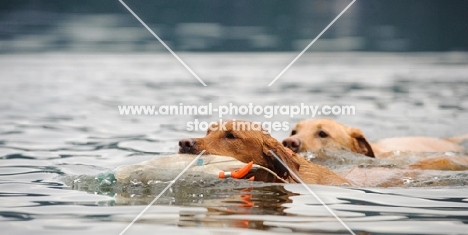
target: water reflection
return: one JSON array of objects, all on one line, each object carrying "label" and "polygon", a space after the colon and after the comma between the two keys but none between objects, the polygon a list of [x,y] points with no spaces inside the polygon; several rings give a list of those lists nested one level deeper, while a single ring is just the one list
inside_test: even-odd
[{"label": "water reflection", "polygon": [[[218,180],[201,184],[190,179],[182,179],[177,182],[152,205],[163,205],[201,207],[208,209],[204,211],[180,211],[178,225],[184,227],[227,227],[250,228],[266,230],[272,226],[263,226],[263,220],[241,219],[241,217],[231,217],[231,215],[243,216],[252,215],[265,216],[276,215],[287,215],[285,204],[293,203],[291,196],[300,195],[285,189],[282,184],[270,184],[240,180]],[[111,204],[105,204],[109,206],[132,206],[139,205],[144,206],[149,205],[162,190],[166,187],[168,183],[163,183],[148,185],[128,185],[116,184],[103,186],[98,178],[82,176],[80,178],[70,177],[64,180],[72,185],[72,189],[83,190],[89,193],[112,196],[114,200]],[[147,223],[167,223],[163,220],[146,218],[141,221]]]}]

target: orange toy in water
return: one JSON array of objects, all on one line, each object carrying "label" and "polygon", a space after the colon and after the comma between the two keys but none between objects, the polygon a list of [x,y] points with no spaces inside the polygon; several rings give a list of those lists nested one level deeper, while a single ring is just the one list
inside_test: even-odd
[{"label": "orange toy in water", "polygon": [[241,169],[229,172],[225,172],[223,171],[219,173],[219,178],[223,179],[228,178],[230,178],[241,179],[247,175],[252,168],[253,166],[253,161],[252,161],[248,163],[248,164],[241,168]]}]

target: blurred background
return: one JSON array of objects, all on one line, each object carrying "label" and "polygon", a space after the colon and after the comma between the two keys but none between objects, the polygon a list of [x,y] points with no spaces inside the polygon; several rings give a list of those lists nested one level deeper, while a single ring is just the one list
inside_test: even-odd
[{"label": "blurred background", "polygon": [[[187,1],[175,0],[127,0],[126,4],[173,49],[177,51],[300,51],[329,24],[350,2],[349,0],[239,0],[234,1],[206,0]],[[151,52],[165,49],[156,40],[124,7],[118,0],[46,0],[1,0],[0,5],[0,53],[58,51],[101,52]],[[468,27],[466,15],[468,8],[468,0],[358,0],[313,46],[313,51],[383,51],[387,52],[440,51],[468,51]]]},{"label": "blurred background", "polygon": [[[217,122],[217,115],[120,115],[118,105],[214,105],[293,105],[352,105],[356,107],[356,115],[319,116],[315,118],[330,118],[362,130],[369,141],[396,136],[418,136],[449,137],[468,133],[468,0],[357,0],[274,85],[267,86],[352,0],[125,0],[126,4],[191,67],[208,86],[203,85],[162,46],[118,0],[0,0],[0,234],[118,234],[158,191],[139,187],[109,188],[108,180],[96,181],[94,177],[119,167],[177,152],[179,139],[205,136],[206,131],[188,131],[187,122]],[[254,207],[246,207],[242,199],[248,192],[226,183],[218,190],[195,191],[204,185],[210,187],[215,184],[199,181],[190,188],[187,183],[195,179],[177,184],[158,204],[193,205],[211,208],[206,215],[167,207],[153,207],[132,227],[134,235],[143,230],[169,234],[199,234],[206,230],[218,234],[251,233],[246,230],[234,230],[237,226],[269,230],[262,234],[274,235],[287,232],[311,232],[334,234],[340,233],[317,204],[310,200],[302,188],[269,189],[262,186],[252,188]],[[404,190],[324,188],[321,193],[338,213],[350,219],[361,234],[467,234],[467,172],[448,171],[426,181],[402,176],[401,180],[409,185],[453,187],[430,190],[414,189]],[[239,115],[233,113],[222,117],[228,119],[289,123],[289,130],[272,131],[272,136],[281,141],[289,135],[293,126],[310,115],[293,116],[277,115],[270,119],[260,115]],[[276,229],[278,221],[290,221],[277,226],[292,226]],[[359,167],[369,165],[366,159]],[[231,217],[231,211],[242,217]],[[305,223],[305,218],[311,218],[312,223]]]}]

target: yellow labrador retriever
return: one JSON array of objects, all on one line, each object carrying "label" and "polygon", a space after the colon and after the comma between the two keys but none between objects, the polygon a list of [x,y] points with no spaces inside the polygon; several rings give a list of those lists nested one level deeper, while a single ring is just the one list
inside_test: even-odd
[{"label": "yellow labrador retriever", "polygon": [[[370,157],[380,158],[395,157],[392,153],[396,151],[407,152],[459,152],[464,150],[458,143],[468,138],[468,135],[460,136],[446,139],[442,139],[429,137],[400,137],[383,139],[373,143],[369,143],[366,139],[362,131],[356,128],[346,126],[333,120],[327,119],[312,119],[299,122],[293,129],[290,136],[283,141],[284,146],[296,152],[305,152],[309,150],[317,150],[323,148],[346,148],[354,152],[363,154]],[[426,159],[414,164],[415,167],[423,169],[429,169],[452,170],[465,169],[465,165],[468,166],[468,158],[458,157],[440,156],[442,157]]]}]

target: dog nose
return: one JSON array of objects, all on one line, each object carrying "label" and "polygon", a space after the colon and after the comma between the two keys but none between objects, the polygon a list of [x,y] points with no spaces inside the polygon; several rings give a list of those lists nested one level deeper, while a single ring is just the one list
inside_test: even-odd
[{"label": "dog nose", "polygon": [[284,139],[282,143],[284,147],[286,147],[294,151],[294,152],[298,152],[301,144],[300,140],[296,138],[291,137],[287,137],[289,138]]},{"label": "dog nose", "polygon": [[196,143],[197,142],[193,139],[183,139],[179,141],[179,152],[182,153],[190,153],[194,152],[194,147]]}]

